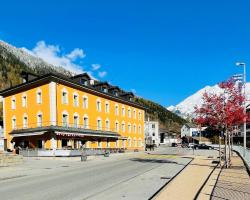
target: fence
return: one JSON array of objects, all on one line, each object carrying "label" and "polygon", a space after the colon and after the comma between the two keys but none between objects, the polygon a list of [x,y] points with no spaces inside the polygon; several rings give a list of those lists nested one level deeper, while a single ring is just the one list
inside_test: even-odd
[{"label": "fence", "polygon": [[243,154],[244,156],[244,148],[241,146],[234,145],[233,148],[233,150],[237,151],[242,157],[245,161],[248,166],[249,170],[250,168],[250,149],[246,149],[246,154],[244,158]]}]

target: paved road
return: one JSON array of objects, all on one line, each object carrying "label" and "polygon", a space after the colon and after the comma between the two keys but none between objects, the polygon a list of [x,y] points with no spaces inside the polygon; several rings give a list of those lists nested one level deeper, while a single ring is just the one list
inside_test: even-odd
[{"label": "paved road", "polygon": [[22,199],[26,200],[33,199],[54,199],[93,199],[97,200],[114,199],[134,199],[138,200],[143,199],[147,199],[151,196],[172,177],[182,169],[190,160],[189,158],[172,155],[177,152],[181,155],[191,154],[191,151],[168,148],[163,148],[149,155],[144,153],[137,153],[115,156],[108,158],[100,158],[90,161],[85,162],[73,161],[43,160],[29,160],[24,165],[19,167],[0,170],[0,200]]}]

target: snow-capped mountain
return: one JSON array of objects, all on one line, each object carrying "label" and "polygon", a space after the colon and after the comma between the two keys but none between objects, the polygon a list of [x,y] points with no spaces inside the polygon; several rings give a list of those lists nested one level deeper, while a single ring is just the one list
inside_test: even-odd
[{"label": "snow-capped mountain", "polygon": [[33,55],[24,48],[17,48],[1,40],[0,41],[0,53],[3,58],[7,58],[10,55],[14,56],[14,57],[34,71],[39,73],[40,71],[53,72],[57,72],[66,75],[71,76],[73,73],[67,70],[60,66],[55,66],[46,62],[42,59],[38,57]]},{"label": "snow-capped mountain", "polygon": [[[211,93],[219,94],[223,92],[223,90],[217,85],[213,85],[215,86],[207,86],[201,89],[192,95],[188,97],[181,102],[175,106],[170,106],[167,108],[168,110],[177,114],[185,118],[190,117],[192,117],[194,110],[195,105],[200,106],[202,102],[202,97],[204,93],[204,92]],[[250,99],[250,83],[247,83],[246,86],[246,91],[247,99]]]}]

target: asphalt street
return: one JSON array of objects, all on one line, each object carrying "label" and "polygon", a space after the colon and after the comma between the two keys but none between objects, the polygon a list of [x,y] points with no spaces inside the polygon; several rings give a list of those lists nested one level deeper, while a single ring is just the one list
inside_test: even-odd
[{"label": "asphalt street", "polygon": [[[184,150],[177,148],[162,148],[155,152],[135,153],[119,155],[115,155],[108,158],[101,157],[87,162],[80,162],[79,160],[65,161],[59,160],[29,159],[21,166],[4,169],[0,169],[0,200],[20,199],[27,200],[34,199],[38,200],[43,199],[58,199],[62,200],[67,199],[96,199],[108,200],[126,199],[137,200],[150,198],[153,194],[167,182],[187,164],[191,159],[185,156],[193,154],[192,150]],[[215,151],[200,151],[203,153],[215,155]]]}]

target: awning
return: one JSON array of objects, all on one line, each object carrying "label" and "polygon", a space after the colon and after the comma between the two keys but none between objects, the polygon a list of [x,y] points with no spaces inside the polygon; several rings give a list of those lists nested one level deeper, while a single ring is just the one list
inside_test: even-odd
[{"label": "awning", "polygon": [[22,133],[10,134],[14,137],[18,137],[31,136],[43,135],[45,132],[33,132],[29,133]]}]

